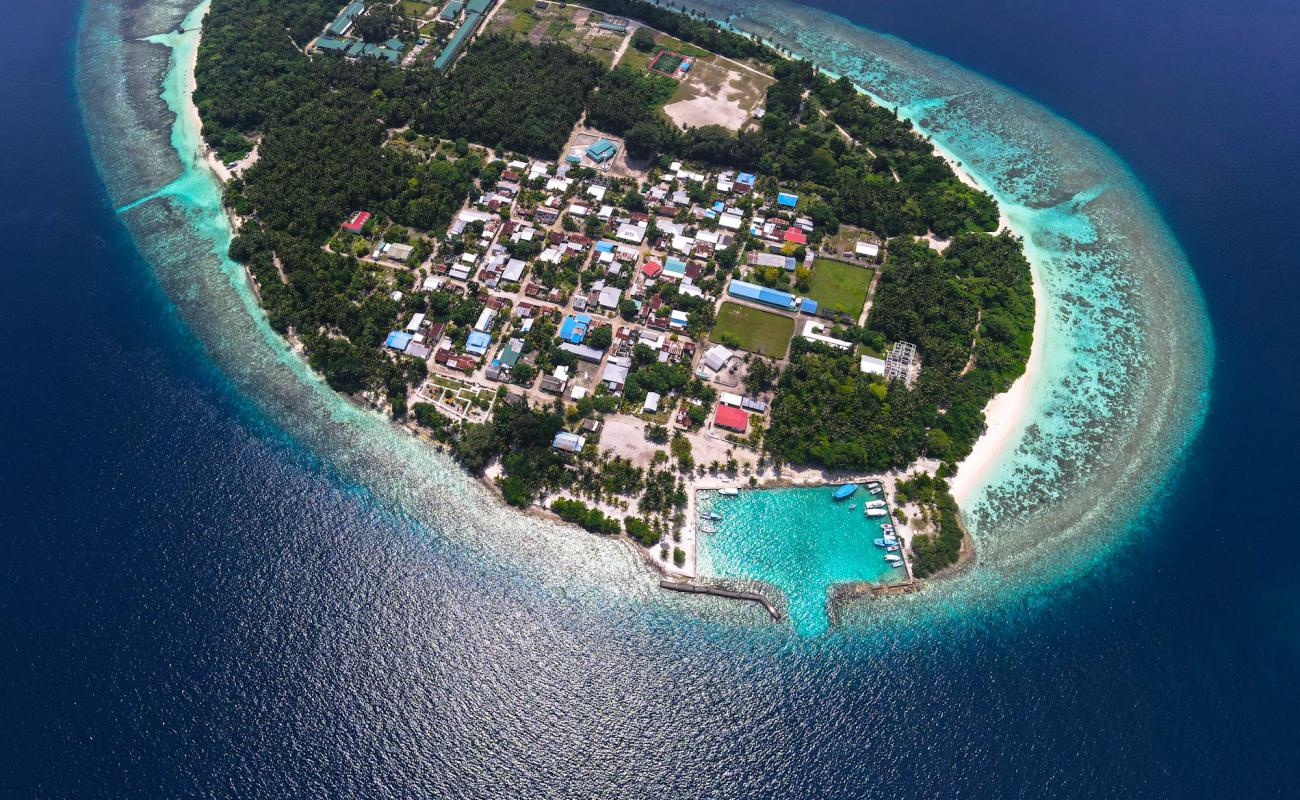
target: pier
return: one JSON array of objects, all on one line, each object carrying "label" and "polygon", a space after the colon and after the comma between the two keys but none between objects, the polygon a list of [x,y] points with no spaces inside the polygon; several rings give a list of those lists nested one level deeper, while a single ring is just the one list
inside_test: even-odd
[{"label": "pier", "polygon": [[691,593],[712,595],[726,598],[756,602],[764,606],[774,621],[779,621],[781,617],[781,612],[769,599],[759,593],[747,591],[705,586],[665,579],[661,579],[660,585],[662,589]]}]

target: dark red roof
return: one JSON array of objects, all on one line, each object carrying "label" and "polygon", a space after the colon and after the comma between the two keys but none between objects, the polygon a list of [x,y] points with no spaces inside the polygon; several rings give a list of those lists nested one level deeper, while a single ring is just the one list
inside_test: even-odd
[{"label": "dark red roof", "polygon": [[736,431],[743,432],[747,431],[748,415],[744,410],[732,406],[718,405],[715,412],[715,424]]},{"label": "dark red roof", "polygon": [[358,211],[349,220],[341,225],[342,229],[355,233],[359,233],[367,222],[371,217],[370,213],[366,211]]}]

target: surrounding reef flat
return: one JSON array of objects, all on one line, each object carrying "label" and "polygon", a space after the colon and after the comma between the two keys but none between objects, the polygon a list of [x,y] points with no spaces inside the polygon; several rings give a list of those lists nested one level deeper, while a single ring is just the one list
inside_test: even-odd
[{"label": "surrounding reef flat", "polygon": [[[731,24],[754,31],[855,81],[910,118],[999,197],[1014,228],[1025,236],[1047,307],[1040,368],[1028,389],[1028,416],[966,503],[980,559],[975,569],[893,606],[903,613],[970,608],[951,599],[996,603],[1083,573],[1147,511],[1202,416],[1211,343],[1202,306],[1182,255],[1140,187],[1113,153],[1081,131],[1006,89],[930,54],[796,5],[729,6]],[[699,609],[742,620],[766,619],[758,609],[661,593],[631,548],[508,511],[446,458],[374,413],[352,406],[321,382],[267,325],[241,268],[224,255],[230,231],[189,114],[180,112],[188,101],[187,67],[203,6],[111,3],[88,5],[83,15],[77,82],[93,149],[117,208],[181,316],[240,395],[250,399],[276,435],[290,437],[346,483],[471,555],[510,564],[564,597],[601,603],[653,601],[664,608]],[[777,32],[761,26],[775,11],[795,23]],[[186,32],[161,35],[183,20]]]}]

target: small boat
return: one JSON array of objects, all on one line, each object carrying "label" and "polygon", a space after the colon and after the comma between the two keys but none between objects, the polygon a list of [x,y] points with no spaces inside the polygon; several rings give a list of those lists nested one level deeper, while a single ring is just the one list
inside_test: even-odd
[{"label": "small boat", "polygon": [[876,517],[887,516],[889,512],[883,508],[867,508],[865,511],[865,515],[871,517]]},{"label": "small boat", "polygon": [[892,548],[897,549],[897,540],[889,537],[882,538],[873,539],[873,542],[876,546],[884,548]]},{"label": "small boat", "polygon": [[891,534],[894,532],[894,525],[887,523],[883,523],[880,527],[883,532]]},{"label": "small boat", "polygon": [[902,568],[904,565],[902,561],[897,561],[899,562],[891,562],[891,566],[894,568]]},{"label": "small boat", "polygon": [[886,554],[884,557],[886,561],[892,564],[902,564],[902,557],[898,555],[894,554]]},{"label": "small boat", "polygon": [[882,483],[878,481],[868,481],[865,485],[869,491],[876,492],[882,489]]},{"label": "small boat", "polygon": [[728,487],[726,488],[722,488],[718,490],[718,495],[726,497],[733,497],[739,495],[739,489],[732,487]]},{"label": "small boat", "polygon": [[896,544],[890,545],[885,548],[888,552],[896,552],[899,550],[899,546]]},{"label": "small boat", "polygon": [[712,534],[717,532],[716,528],[700,525],[697,532],[708,534]]},{"label": "small boat", "polygon": [[723,518],[721,514],[714,512],[702,512],[699,516],[703,519],[713,521],[718,521]]},{"label": "small boat", "polygon": [[868,508],[881,508],[887,505],[886,501],[882,500],[873,500],[868,502],[864,505]]},{"label": "small boat", "polygon": [[833,499],[838,501],[848,498],[856,492],[858,488],[857,483],[848,483],[837,487],[833,494]]},{"label": "small boat", "polygon": [[856,509],[857,508],[857,504],[856,503],[849,505],[850,510]]}]

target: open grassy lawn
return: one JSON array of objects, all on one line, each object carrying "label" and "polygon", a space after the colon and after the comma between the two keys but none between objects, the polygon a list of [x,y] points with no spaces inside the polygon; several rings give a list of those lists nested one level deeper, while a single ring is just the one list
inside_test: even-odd
[{"label": "open grassy lawn", "polygon": [[429,3],[419,2],[415,0],[404,0],[401,4],[401,13],[408,18],[417,19],[425,17],[433,6]]},{"label": "open grassy lawn", "polygon": [[817,256],[814,261],[808,296],[817,301],[821,307],[845,313],[855,319],[861,314],[874,273],[872,269]]},{"label": "open grassy lawn", "polygon": [[713,342],[721,343],[725,335],[735,338],[743,350],[782,359],[786,354],[794,329],[794,320],[786,316],[730,302],[724,302],[719,311],[717,321],[709,336]]}]

